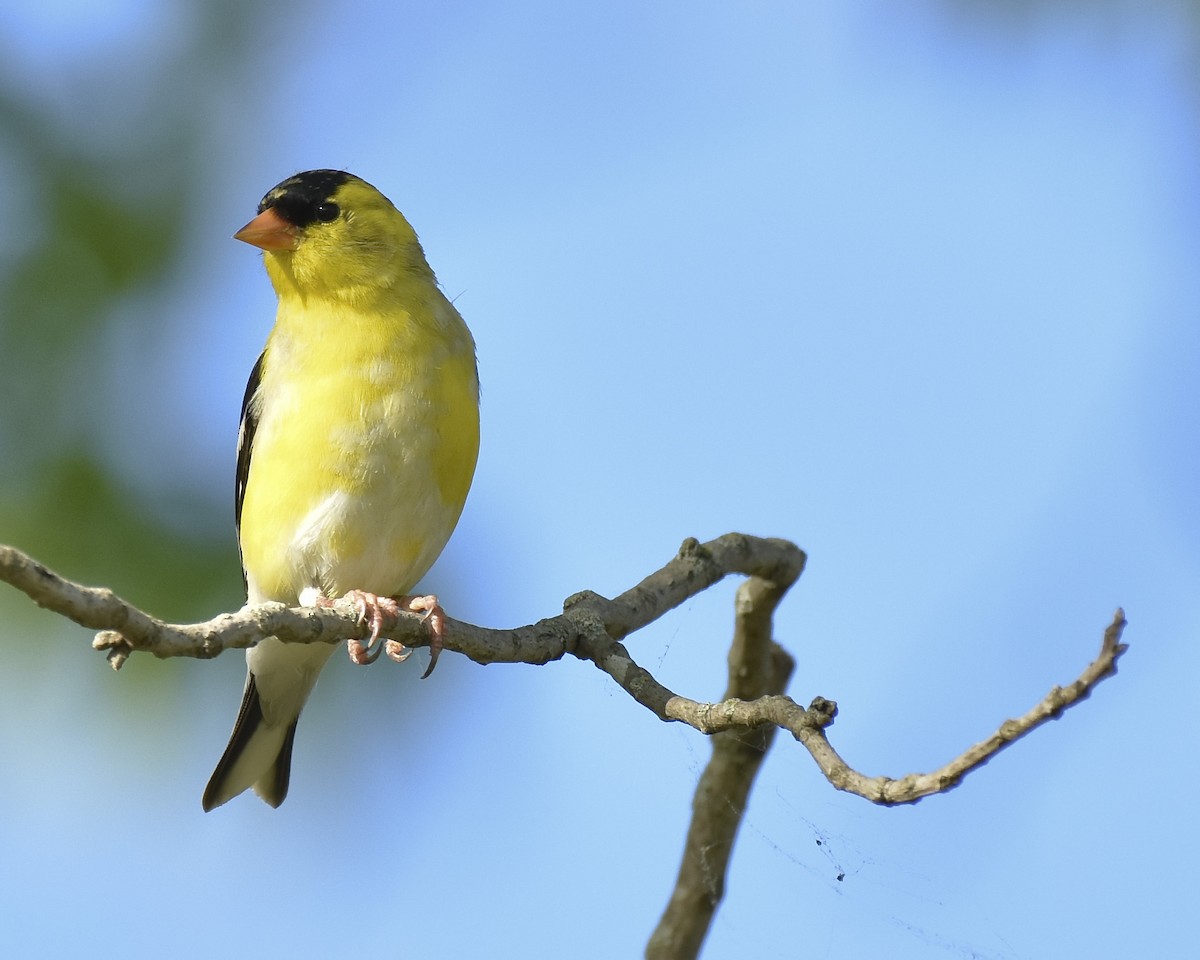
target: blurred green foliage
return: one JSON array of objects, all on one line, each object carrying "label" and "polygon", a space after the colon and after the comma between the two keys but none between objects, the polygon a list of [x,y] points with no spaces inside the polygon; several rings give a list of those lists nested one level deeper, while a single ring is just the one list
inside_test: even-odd
[{"label": "blurred green foliage", "polygon": [[[207,186],[205,156],[212,149],[211,104],[229,101],[229,86],[246,77],[265,12],[265,4],[192,0],[173,11],[173,44],[132,54],[129,46],[94,47],[65,69],[15,75],[14,59],[3,54],[20,49],[24,38],[0,35],[0,166],[11,211],[0,254],[0,539],[15,544],[72,579],[111,587],[151,613],[175,620],[201,619],[240,603],[241,589],[230,503],[190,502],[182,491],[155,491],[170,508],[146,509],[146,493],[131,491],[110,466],[122,456],[118,411],[105,411],[93,387],[115,376],[131,376],[103,349],[118,324],[148,337],[164,319],[136,306],[162,291]],[[193,522],[168,526],[161,517],[184,510]],[[5,609],[26,601],[14,594],[3,598]],[[101,100],[89,88],[106,90]]]}]

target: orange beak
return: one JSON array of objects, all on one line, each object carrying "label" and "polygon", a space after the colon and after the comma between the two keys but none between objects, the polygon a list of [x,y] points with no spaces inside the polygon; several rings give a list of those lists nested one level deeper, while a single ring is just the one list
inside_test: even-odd
[{"label": "orange beak", "polygon": [[299,229],[286,221],[277,214],[273,208],[268,208],[234,234],[234,238],[260,248],[266,251],[295,250],[299,245]]}]

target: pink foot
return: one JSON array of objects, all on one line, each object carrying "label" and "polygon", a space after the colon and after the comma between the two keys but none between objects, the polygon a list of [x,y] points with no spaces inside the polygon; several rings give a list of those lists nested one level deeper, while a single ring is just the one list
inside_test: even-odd
[{"label": "pink foot", "polygon": [[[401,609],[393,599],[358,590],[351,590],[344,597],[354,602],[359,622],[370,624],[371,632],[368,642],[364,645],[358,638],[347,639],[347,647],[350,658],[356,665],[367,665],[376,661],[385,646],[379,643],[379,637],[382,630],[395,624]],[[316,602],[318,606],[333,606],[335,601],[320,597]]]},{"label": "pink foot", "polygon": [[[401,606],[411,612],[424,613],[424,621],[428,623],[430,631],[430,662],[421,679],[427,678],[434,669],[443,646],[445,627],[445,613],[435,594],[422,596],[404,596],[396,598]],[[412,652],[397,640],[387,640],[384,645],[389,658],[402,663]]]},{"label": "pink foot", "polygon": [[[397,662],[404,662],[412,652],[399,641],[388,638],[380,645],[380,632],[395,625],[402,610],[424,614],[423,619],[429,624],[431,661],[421,679],[427,678],[433,671],[443,646],[445,627],[445,613],[435,595],[390,597],[382,596],[359,590],[350,590],[344,597],[354,602],[360,623],[370,623],[371,633],[366,645],[356,637],[346,640],[349,657],[357,665],[366,665],[376,662],[381,652],[386,651],[389,658]],[[332,607],[336,601],[323,597],[317,597],[316,606]]]}]

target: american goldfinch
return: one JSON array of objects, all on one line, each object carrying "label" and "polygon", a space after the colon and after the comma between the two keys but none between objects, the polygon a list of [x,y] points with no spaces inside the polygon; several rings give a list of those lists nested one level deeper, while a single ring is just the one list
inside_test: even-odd
[{"label": "american goldfinch", "polygon": [[[279,302],[275,325],[249,378],[242,409],[237,461],[235,514],[248,603],[323,605],[348,594],[374,629],[370,647],[350,641],[351,659],[367,663],[378,654],[378,630],[403,607],[428,613],[434,632],[430,670],[436,660],[442,615],[435,597],[405,597],[441,553],[460,516],[471,482],[478,452],[478,384],[474,340],[456,309],[442,293],[412,227],[386,197],[360,178],[335,170],[314,170],[288,178],[264,195],[256,216],[234,236],[259,248]],[[248,677],[231,739],[202,797],[208,811],[252,787],[265,802],[278,807],[287,795],[295,731],[301,710],[334,646],[326,644],[287,644],[270,637],[247,651]],[[402,660],[402,648],[393,643],[388,654]]]}]

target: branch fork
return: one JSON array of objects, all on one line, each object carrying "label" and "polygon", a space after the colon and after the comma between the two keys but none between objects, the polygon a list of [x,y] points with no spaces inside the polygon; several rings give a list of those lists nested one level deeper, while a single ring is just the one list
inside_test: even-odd
[{"label": "branch fork", "polygon": [[[1088,697],[1101,681],[1113,675],[1127,646],[1121,639],[1127,620],[1119,608],[1104,632],[1098,656],[1067,686],[1055,686],[1027,712],[1001,723],[993,733],[936,770],[897,778],[864,775],[845,762],[826,737],[838,711],[836,702],[817,696],[806,709],[784,694],[795,661],[771,636],[774,610],[804,570],[806,555],[789,541],[728,534],[703,544],[690,537],[671,561],[616,598],[607,599],[587,590],[567,598],[561,615],[510,630],[488,629],[445,618],[444,647],[480,663],[545,664],[568,655],[592,662],[639,703],[665,722],[682,722],[711,737],[714,753],[697,786],[692,818],[676,888],[646,950],[653,959],[696,957],[722,893],[727,864],[755,775],[777,730],[785,730],[808,751],[827,780],[835,787],[881,805],[910,804],[932,794],[947,792],[1001,751]],[[372,636],[352,598],[315,608],[269,603],[188,625],[168,624],[141,611],[109,590],[72,583],[13,547],[0,545],[0,578],[28,595],[34,602],[97,632],[92,645],[118,670],[135,651],[167,657],[213,658],[225,650],[247,648],[269,636],[291,643],[330,643]],[[707,703],[674,693],[634,660],[622,640],[732,573],[746,578],[737,591],[727,687],[722,700]],[[430,638],[420,614],[402,611],[378,636],[410,647],[427,646]]]}]

